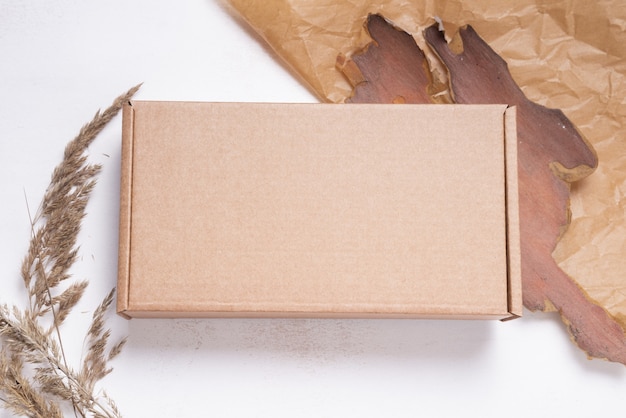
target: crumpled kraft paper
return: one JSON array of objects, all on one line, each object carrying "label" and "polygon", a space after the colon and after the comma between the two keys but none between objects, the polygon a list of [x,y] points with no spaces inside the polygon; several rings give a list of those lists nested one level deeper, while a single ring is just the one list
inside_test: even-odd
[{"label": "crumpled kraft paper", "polygon": [[481,37],[507,61],[513,77],[530,100],[552,108],[560,108],[596,148],[600,166],[591,176],[573,186],[571,198],[572,222],[553,254],[559,265],[626,328],[626,1],[588,2],[569,0],[518,0],[514,2],[495,2],[484,0],[393,0],[371,1],[347,0],[229,0],[230,3],[323,101],[342,102],[350,95],[351,87],[334,65],[338,54],[349,55],[370,42],[363,26],[368,13],[380,13],[400,28],[412,34],[419,46],[425,49],[422,31],[437,20],[441,21],[450,37],[462,25],[471,24]]}]

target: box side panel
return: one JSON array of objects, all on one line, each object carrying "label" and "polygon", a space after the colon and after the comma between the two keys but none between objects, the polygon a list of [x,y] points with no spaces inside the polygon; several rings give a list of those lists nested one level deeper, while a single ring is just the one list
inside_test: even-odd
[{"label": "box side panel", "polygon": [[283,318],[348,319],[410,319],[443,320],[504,320],[511,317],[509,314],[504,315],[500,314],[473,314],[469,313],[463,314],[442,314],[438,315],[432,314],[408,314],[398,313],[376,312],[345,313],[337,312],[315,312],[315,313],[295,311],[276,311],[254,312],[239,311],[237,312],[223,312],[189,311],[184,309],[189,307],[183,307],[182,309],[160,310],[128,310],[127,314],[129,318],[160,318],[164,319],[179,318],[198,318]]},{"label": "box side panel", "polygon": [[[143,317],[166,318],[170,317],[185,318],[274,318],[289,317],[319,318],[390,318],[433,319],[508,319],[512,315],[505,309],[497,309],[490,306],[478,306],[470,304],[466,306],[437,304],[437,301],[427,306],[420,303],[410,304],[401,304],[391,300],[386,304],[343,304],[339,303],[299,304],[274,305],[265,303],[251,303],[241,302],[237,304],[230,303],[226,306],[214,303],[207,303],[199,299],[177,302],[166,302],[159,300],[145,302],[133,300],[132,295],[136,295],[131,288],[129,305],[125,315],[129,317]],[[506,304],[506,295],[503,295]]]},{"label": "box side panel", "polygon": [[446,314],[403,312],[392,311],[388,312],[320,312],[310,312],[282,310],[266,311],[248,311],[244,310],[230,311],[210,311],[203,307],[196,309],[192,306],[184,305],[153,306],[149,307],[133,305],[124,314],[130,318],[305,318],[328,319],[429,319],[452,320],[505,320],[512,316],[507,313],[480,313],[468,311],[466,312],[458,311]]},{"label": "box side panel", "polygon": [[117,311],[121,316],[129,317],[125,313],[128,307],[130,256],[131,216],[133,149],[133,139],[134,111],[131,103],[126,103],[123,108],[121,166],[120,195],[119,234],[118,261],[117,302]]},{"label": "box side panel", "polygon": [[506,163],[507,238],[508,275],[509,297],[509,312],[515,317],[522,316],[523,312],[521,265],[521,251],[519,221],[518,169],[517,146],[516,107],[510,107],[505,114],[505,141]]}]

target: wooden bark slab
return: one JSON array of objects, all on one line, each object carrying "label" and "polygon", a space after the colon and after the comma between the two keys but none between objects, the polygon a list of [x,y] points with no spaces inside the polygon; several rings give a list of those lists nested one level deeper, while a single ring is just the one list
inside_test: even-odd
[{"label": "wooden bark slab", "polygon": [[[518,154],[520,201],[520,217],[524,303],[528,309],[545,311],[556,310],[560,313],[574,341],[591,357],[603,358],[626,364],[626,340],[623,329],[605,309],[595,303],[575,281],[559,268],[552,256],[556,244],[570,222],[569,201],[570,183],[589,175],[597,166],[597,158],[593,149],[561,111],[544,107],[528,100],[512,78],[505,61],[482,40],[470,26],[463,27],[448,44],[436,25],[425,30],[424,35],[427,43],[448,69],[451,93],[456,103],[504,103],[517,106],[518,124]],[[428,71],[424,63],[424,53],[415,44],[407,41],[403,33],[379,16],[370,16],[366,25],[375,44],[349,60],[339,59],[340,67],[355,87],[351,102],[367,102],[388,103],[397,102],[396,97],[415,97],[424,104],[432,100],[421,93],[429,90],[430,75],[403,75],[411,71]],[[415,95],[407,93],[412,88],[416,91]],[[371,86],[385,82],[385,86]],[[392,50],[381,51],[384,47]]]},{"label": "wooden bark slab", "polygon": [[337,59],[337,65],[355,88],[351,97],[346,100],[347,103],[428,103],[431,97],[428,90],[431,84],[430,70],[423,52],[417,45],[413,37],[407,33],[394,27],[379,15],[369,15],[366,28],[373,41],[361,52],[352,56],[351,61],[340,55]]}]

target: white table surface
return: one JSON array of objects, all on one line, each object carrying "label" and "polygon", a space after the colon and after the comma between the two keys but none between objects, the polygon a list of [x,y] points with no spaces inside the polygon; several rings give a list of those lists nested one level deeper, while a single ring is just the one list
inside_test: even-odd
[{"label": "white table surface", "polygon": [[[127,417],[258,417],[501,416],[620,416],[626,408],[626,367],[599,360],[590,361],[571,342],[557,315],[526,313],[524,318],[505,323],[483,321],[222,319],[200,320],[125,320],[112,314],[107,323],[117,336],[127,335],[130,341],[113,365],[114,371],[101,383]],[[137,83],[144,83],[136,99],[157,100],[309,102],[318,100],[304,88],[250,29],[216,0],[154,1],[144,0],[70,1],[33,1],[3,0],[0,4],[0,270],[1,278],[0,303],[26,304],[18,269],[30,239],[26,200],[35,209],[66,144],[99,108],[106,108],[116,96]],[[69,362],[78,362],[90,313],[116,283],[121,117],[115,118],[90,148],[90,160],[104,164],[79,238],[80,258],[72,271],[77,279],[89,279],[89,289],[64,331]],[[11,416],[0,410],[0,418]]]}]

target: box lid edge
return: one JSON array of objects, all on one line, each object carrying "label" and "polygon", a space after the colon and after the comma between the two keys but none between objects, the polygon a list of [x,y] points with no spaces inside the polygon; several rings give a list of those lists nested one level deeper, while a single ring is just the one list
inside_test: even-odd
[{"label": "box lid edge", "polygon": [[124,317],[129,318],[125,313],[128,308],[128,301],[130,272],[131,218],[132,186],[133,137],[134,114],[133,103],[129,102],[123,105],[122,114],[122,140],[121,163],[120,190],[119,227],[118,267],[117,288],[117,313]]},{"label": "box lid edge", "polygon": [[522,316],[523,312],[522,286],[521,267],[521,252],[519,222],[518,167],[517,142],[516,107],[512,106],[507,108],[504,115],[505,129],[505,151],[506,171],[505,175],[506,183],[507,233],[508,290],[508,309],[512,316],[505,319],[513,319]]}]

